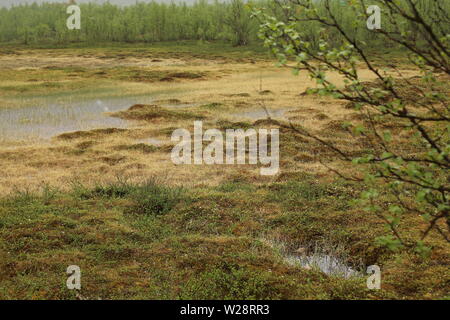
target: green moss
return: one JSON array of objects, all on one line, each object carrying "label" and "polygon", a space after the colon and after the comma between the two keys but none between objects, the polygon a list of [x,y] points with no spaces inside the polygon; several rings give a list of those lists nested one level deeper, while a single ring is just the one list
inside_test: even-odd
[{"label": "green moss", "polygon": [[[436,241],[432,259],[412,254],[394,254],[377,247],[373,240],[384,231],[383,224],[374,217],[363,213],[348,201],[353,197],[353,186],[339,181],[330,184],[311,180],[312,176],[302,175],[304,181],[288,181],[258,185],[244,181],[226,182],[214,187],[199,187],[188,190],[166,185],[155,180],[140,184],[121,181],[89,188],[75,183],[72,192],[64,192],[46,187],[41,192],[21,191],[0,200],[0,275],[2,279],[1,298],[46,299],[75,299],[74,294],[65,288],[66,268],[70,263],[81,266],[83,277],[83,289],[81,293],[85,298],[120,299],[329,299],[432,298],[445,297],[448,279],[445,272],[448,266],[448,246]],[[307,270],[288,264],[282,253],[260,239],[279,239],[290,248],[317,241],[342,244],[352,263],[362,260],[366,264],[378,264],[382,269],[382,290],[376,291],[366,289],[365,277],[350,279],[326,275],[317,270]]]}]

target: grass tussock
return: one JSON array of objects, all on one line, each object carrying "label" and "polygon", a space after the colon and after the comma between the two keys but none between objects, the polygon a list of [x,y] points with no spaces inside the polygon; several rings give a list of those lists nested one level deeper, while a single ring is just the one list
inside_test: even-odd
[{"label": "grass tussock", "polygon": [[[97,137],[97,138],[101,136],[123,133],[127,131],[127,129],[115,128],[107,128],[103,129],[97,129],[86,131],[78,131],[66,133],[57,136],[58,139],[66,140],[70,140],[84,138],[90,138]],[[86,149],[86,144],[82,144],[78,145],[83,149]]]},{"label": "grass tussock", "polygon": [[134,105],[127,110],[115,113],[112,116],[118,117],[123,119],[132,120],[138,120],[151,121],[156,119],[173,120],[196,120],[205,119],[205,116],[193,113],[194,112],[179,110],[172,110],[161,107],[157,105],[145,105],[137,104],[139,105]]}]

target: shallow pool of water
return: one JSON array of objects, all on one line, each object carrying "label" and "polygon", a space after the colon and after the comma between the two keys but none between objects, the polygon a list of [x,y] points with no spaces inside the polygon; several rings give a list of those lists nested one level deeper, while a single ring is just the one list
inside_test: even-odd
[{"label": "shallow pool of water", "polygon": [[299,265],[304,268],[311,269],[316,268],[320,270],[326,274],[331,275],[338,276],[346,278],[357,277],[360,273],[351,267],[346,264],[338,258],[334,256],[326,254],[312,254],[314,255],[302,256],[292,255],[285,257],[289,264],[295,265]]},{"label": "shallow pool of water", "polygon": [[138,103],[149,103],[153,100],[149,97],[136,97],[114,98],[80,101],[72,101],[69,96],[62,102],[55,99],[47,99],[34,102],[23,107],[9,108],[0,108],[0,141],[8,141],[34,139],[48,139],[56,135],[66,132],[110,127],[123,128],[128,126],[129,122],[121,119],[109,116],[107,112],[113,112],[127,109],[132,105]]},{"label": "shallow pool of water", "polygon": [[293,246],[278,239],[262,239],[262,241],[280,253],[283,259],[287,264],[307,269],[316,269],[328,275],[346,278],[360,277],[363,274],[359,271],[362,264],[357,269],[348,264],[349,258],[343,251],[342,244],[341,246],[329,244],[311,243],[307,246],[300,247],[296,250],[288,249]]}]

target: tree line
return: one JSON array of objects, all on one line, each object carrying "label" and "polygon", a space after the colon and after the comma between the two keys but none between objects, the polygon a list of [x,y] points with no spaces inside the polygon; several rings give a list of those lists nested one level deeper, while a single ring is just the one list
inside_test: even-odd
[{"label": "tree line", "polygon": [[[81,30],[69,30],[66,25],[68,15],[66,11],[68,4],[55,3],[29,4],[0,9],[0,43],[10,42],[25,44],[67,44],[73,42],[97,43],[102,42],[147,42],[193,40],[225,40],[234,45],[243,45],[259,40],[258,33],[260,21],[252,17],[252,11],[262,7],[280,22],[289,23],[289,19],[294,15],[298,17],[295,28],[301,31],[305,41],[318,48],[320,41],[324,39],[332,45],[338,46],[345,40],[339,32],[316,21],[306,21],[306,10],[300,11],[291,1],[255,0],[248,1],[242,0],[215,1],[199,0],[192,4],[180,3],[138,3],[128,6],[118,6],[108,3],[100,4],[92,3],[80,4],[81,12]],[[369,30],[366,25],[367,15],[356,16],[349,8],[352,0],[315,0],[310,3],[320,16],[330,11],[342,27],[351,38],[363,41],[373,48],[383,48],[395,44],[379,37],[376,32]],[[432,21],[440,11],[449,13],[450,1],[441,1],[415,0],[416,7],[427,21]],[[382,14],[381,21],[383,30],[391,30],[394,24],[401,25],[400,32],[409,32],[413,36],[417,35],[411,22],[400,17],[401,21],[392,21]],[[450,31],[450,24],[448,20],[436,26]],[[374,0],[370,4],[375,4],[380,1]],[[409,0],[398,0],[394,2],[404,2]],[[418,33],[417,40],[421,40]]]},{"label": "tree line", "polygon": [[92,3],[80,4],[81,14],[81,30],[69,30],[65,24],[69,16],[66,11],[68,5],[51,3],[23,5],[0,9],[0,42],[13,42],[25,44],[46,43],[66,44],[72,42],[148,42],[190,40],[226,40],[237,45],[245,44],[252,40],[256,39],[257,21],[250,18],[251,11],[242,0],[234,0],[230,2],[199,0],[193,4],[179,3],[137,3],[133,5],[121,7],[109,3],[99,4]]}]

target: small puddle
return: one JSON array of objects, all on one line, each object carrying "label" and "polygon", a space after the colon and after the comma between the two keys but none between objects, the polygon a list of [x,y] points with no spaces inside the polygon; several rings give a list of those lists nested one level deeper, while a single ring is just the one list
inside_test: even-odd
[{"label": "small puddle", "polygon": [[0,108],[0,141],[8,141],[34,139],[48,139],[59,134],[72,131],[87,130],[110,127],[119,128],[123,128],[129,125],[128,121],[114,117],[110,117],[107,113],[123,110],[128,108],[132,105],[138,103],[148,103],[152,99],[148,97],[112,98],[94,100],[80,101],[73,102],[70,97],[63,102],[58,101],[55,99],[48,99],[22,107],[8,108]]},{"label": "small puddle", "polygon": [[362,273],[348,264],[348,256],[346,256],[341,246],[333,246],[329,244],[319,243],[314,243],[307,247],[301,247],[296,250],[290,250],[286,244],[279,240],[271,240],[263,239],[262,241],[280,253],[286,263],[293,266],[297,266],[306,269],[316,269],[328,275],[346,278],[360,277]]},{"label": "small puddle", "polygon": [[324,254],[314,254],[310,255],[306,255],[302,256],[298,255],[289,255],[285,257],[288,264],[294,265],[298,265],[306,269],[318,269],[324,273],[330,275],[332,275],[346,278],[357,277],[360,273],[349,266],[336,256]]}]

